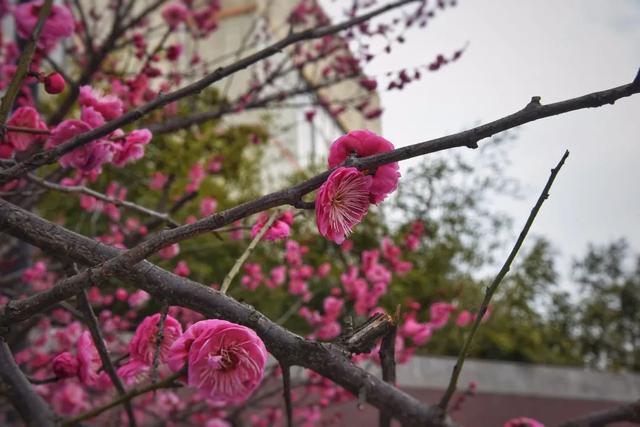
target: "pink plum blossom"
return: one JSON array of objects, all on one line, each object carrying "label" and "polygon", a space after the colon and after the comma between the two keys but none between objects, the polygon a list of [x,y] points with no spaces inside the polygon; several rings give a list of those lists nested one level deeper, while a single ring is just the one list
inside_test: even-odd
[{"label": "pink plum blossom", "polygon": [[185,277],[189,276],[191,272],[189,267],[186,261],[182,260],[177,263],[177,264],[173,272],[175,274],[179,276]]},{"label": "pink plum blossom", "polygon": [[78,101],[81,106],[87,107],[91,107],[103,116],[105,120],[111,120],[123,114],[123,102],[118,97],[111,95],[102,96],[89,86],[85,85],[80,87]]},{"label": "pink plum blossom", "polygon": [[[129,358],[150,365],[153,363],[153,358],[157,347],[156,342],[158,334],[158,326],[161,316],[159,313],[146,317],[137,328],[129,344]],[[160,348],[159,360],[165,363],[169,356],[169,351],[174,342],[182,335],[182,325],[173,317],[167,314],[164,325],[163,339]]]},{"label": "pink plum blossom", "polygon": [[162,16],[167,24],[173,29],[186,20],[189,15],[189,11],[183,3],[179,1],[173,1],[165,6],[162,11]]},{"label": "pink plum blossom", "polygon": [[168,180],[168,177],[160,172],[155,172],[153,175],[151,180],[149,184],[149,188],[153,190],[160,190],[164,187]]},{"label": "pink plum blossom", "polygon": [[203,217],[208,216],[212,214],[216,211],[217,205],[217,201],[215,198],[211,197],[205,197],[201,200],[200,207],[200,212]]},{"label": "pink plum blossom", "polygon": [[467,310],[464,310],[459,313],[457,318],[456,321],[456,325],[459,327],[464,327],[468,325],[473,319],[473,315]]},{"label": "pink plum blossom", "polygon": [[97,373],[99,369],[102,365],[100,357],[89,332],[85,331],[80,336],[77,342],[78,375],[81,381],[84,385],[101,389],[107,388],[111,384],[106,372]]},{"label": "pink plum blossom", "polygon": [[158,251],[158,255],[163,259],[167,260],[175,257],[176,256],[180,253],[180,247],[178,243],[175,243],[165,247]]},{"label": "pink plum blossom", "polygon": [[52,361],[52,370],[55,376],[59,378],[66,378],[76,376],[78,372],[78,361],[75,356],[68,352],[63,352],[54,357]]},{"label": "pink plum blossom", "polygon": [[[99,139],[79,147],[64,155],[60,159],[60,164],[65,167],[71,167],[86,171],[98,168],[103,164],[111,160],[112,154],[109,142],[103,139]],[[62,122],[54,128],[47,143],[47,148],[53,148],[69,140],[75,136],[88,132],[92,127],[83,120],[70,119]]]},{"label": "pink plum blossom", "polygon": [[141,382],[148,378],[151,369],[151,365],[137,360],[130,360],[130,361],[118,368],[117,371],[118,376],[123,379],[126,385],[131,386]]},{"label": "pink plum blossom", "polygon": [[[286,210],[280,217],[275,220],[269,229],[263,236],[263,240],[282,240],[288,238],[290,233],[290,227],[293,223],[293,214],[290,210]],[[251,230],[251,237],[254,238],[267,222],[270,215],[266,212],[262,212]]]},{"label": "pink plum blossom", "polygon": [[[331,145],[328,162],[330,168],[336,167],[352,155],[359,157],[364,157],[386,152],[393,150],[394,147],[392,143],[370,131],[364,130],[355,130],[339,138]],[[377,167],[369,189],[370,199],[372,203],[378,203],[384,200],[390,192],[395,191],[400,176],[398,163],[390,163]]]},{"label": "pink plum blossom", "polygon": [[450,314],[455,310],[455,306],[451,304],[442,302],[437,302],[430,305],[430,322],[434,329],[439,329],[445,326],[449,319]]},{"label": "pink plum blossom", "polygon": [[369,193],[372,183],[372,177],[365,175],[355,168],[345,168],[341,167],[332,172],[328,179],[319,189],[316,199],[316,221],[320,234],[326,238],[334,241],[339,244],[343,242],[354,226],[360,222],[368,212],[369,204]]},{"label": "pink plum blossom", "polygon": [[61,74],[56,72],[53,72],[45,76],[43,81],[46,92],[50,94],[59,94],[64,90],[65,86],[65,82],[64,78]]},{"label": "pink plum blossom", "polygon": [[183,335],[172,345],[168,361],[169,367],[174,371],[179,371],[186,363],[188,367],[187,384],[200,390],[202,394],[214,402],[227,403],[239,403],[247,399],[262,381],[267,354],[264,344],[254,331],[246,327],[222,320],[211,319],[197,322],[187,329]]},{"label": "pink plum blossom", "polygon": [[[47,130],[47,125],[41,118],[37,110],[32,107],[21,107],[15,110],[7,122],[8,126],[22,127],[27,128],[41,130]],[[46,135],[41,135],[30,133],[8,131],[6,134],[6,143],[10,144],[16,151],[24,151],[33,143],[39,141],[43,141],[46,139]]]},{"label": "pink plum blossom", "polygon": [[144,146],[150,142],[152,135],[148,129],[138,129],[131,132],[118,142],[112,145],[114,153],[112,161],[114,165],[121,167],[128,163],[141,159],[144,155]]},{"label": "pink plum blossom", "polygon": [[[68,37],[73,34],[75,27],[75,22],[72,13],[65,5],[54,3],[52,7],[51,11],[42,28],[40,36],[38,40],[38,47],[43,50],[50,51],[61,38]],[[38,16],[44,2],[41,0],[37,0],[17,5],[14,10],[14,16],[16,24],[16,29],[19,36],[25,39],[29,38],[38,20]]]},{"label": "pink plum blossom", "polygon": [[64,415],[75,415],[87,410],[90,406],[90,402],[88,394],[82,386],[76,382],[67,381],[58,387],[52,395],[51,402],[53,409],[58,413]]}]

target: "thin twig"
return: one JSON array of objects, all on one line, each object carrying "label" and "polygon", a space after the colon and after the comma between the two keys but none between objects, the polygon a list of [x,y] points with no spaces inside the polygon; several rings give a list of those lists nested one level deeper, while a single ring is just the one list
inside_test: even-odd
[{"label": "thin twig", "polygon": [[487,310],[492,297],[498,288],[503,279],[509,271],[513,261],[524,241],[536,217],[544,202],[549,196],[550,189],[558,173],[569,155],[569,151],[567,149],[555,168],[551,170],[551,174],[544,188],[532,210],[515,244],[500,270],[489,287],[485,290],[485,295],[471,329],[467,336],[454,367],[449,384],[438,406],[441,409],[443,417],[446,413],[449,402],[457,388],[457,384],[465,359],[469,353],[471,344],[474,337]]},{"label": "thin twig", "polygon": [[582,417],[562,423],[559,427],[601,427],[620,422],[626,422],[640,424],[640,399],[632,403],[619,406],[609,409],[592,413]]},{"label": "thin twig", "polygon": [[283,386],[283,395],[285,403],[286,414],[287,418],[287,427],[293,427],[293,409],[291,393],[291,381],[290,366],[281,362],[280,364],[282,372]]},{"label": "thin twig", "polygon": [[164,388],[172,387],[174,382],[186,374],[186,368],[169,376],[162,380],[155,383],[152,383],[140,388],[135,388],[120,396],[114,400],[102,406],[98,407],[78,416],[64,420],[60,423],[60,427],[75,425],[79,422],[93,418],[108,410],[121,404],[128,404],[135,397],[157,390]]},{"label": "thin twig", "polygon": [[180,224],[172,218],[169,214],[156,211],[129,201],[123,200],[113,197],[107,195],[91,189],[85,186],[67,186],[54,183],[41,178],[32,173],[28,173],[27,178],[38,185],[45,188],[60,192],[69,193],[75,193],[84,194],[114,205],[118,207],[122,207],[157,219],[161,221],[166,222],[173,227],[178,227]]},{"label": "thin twig", "polygon": [[[79,308],[83,312],[87,326],[92,336],[96,348],[98,352],[104,368],[120,396],[126,395],[126,391],[112,363],[101,332],[97,319],[87,296],[86,290],[83,289],[78,295]],[[130,427],[135,427],[136,423],[135,416],[130,403],[127,399],[124,403],[129,420]]]},{"label": "thin twig", "polygon": [[153,358],[151,373],[151,382],[155,383],[157,379],[158,368],[160,359],[161,349],[162,343],[164,339],[164,332],[166,320],[168,313],[169,304],[163,301],[160,318],[158,324],[158,330],[156,338],[155,347]]},{"label": "thin twig", "polygon": [[[0,104],[0,125],[5,125],[9,114],[12,110],[15,101],[20,91],[24,79],[28,74],[34,52],[44,24],[52,9],[53,0],[45,0],[40,9],[38,15],[38,19],[28,40],[21,53],[15,73],[7,88]],[[0,126],[0,140],[3,139],[5,130]]]},{"label": "thin twig", "polygon": [[224,279],[221,286],[221,293],[226,294],[227,291],[232,281],[237,274],[244,263],[262,238],[280,214],[280,212],[277,208],[271,215],[261,229],[256,235],[242,254],[236,261],[235,263]]}]

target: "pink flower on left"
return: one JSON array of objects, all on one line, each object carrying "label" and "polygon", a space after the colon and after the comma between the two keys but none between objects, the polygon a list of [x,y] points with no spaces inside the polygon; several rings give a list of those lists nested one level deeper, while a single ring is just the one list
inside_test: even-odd
[{"label": "pink flower on left", "polygon": [[[26,106],[15,110],[7,122],[7,126],[20,127],[39,130],[47,130],[47,125],[41,118],[37,110],[32,107]],[[1,144],[8,144],[10,150],[24,151],[35,142],[46,140],[46,135],[12,131],[7,131],[5,139]]]},{"label": "pink flower on left", "polygon": [[252,329],[223,320],[211,319],[197,322],[187,329],[181,337],[171,347],[168,362],[170,368],[177,373],[186,363],[188,367],[187,384],[196,388],[211,401],[221,403],[238,403],[246,400],[262,381],[267,357],[267,352],[263,342]]},{"label": "pink flower on left", "polygon": [[[54,48],[56,44],[60,39],[71,36],[75,29],[75,20],[70,10],[65,5],[53,3],[50,15],[45,22],[38,40],[38,47],[46,52]],[[39,13],[43,5],[43,0],[24,3],[16,6],[14,12],[14,16],[16,24],[16,29],[19,36],[25,39],[30,36],[37,22]]]}]

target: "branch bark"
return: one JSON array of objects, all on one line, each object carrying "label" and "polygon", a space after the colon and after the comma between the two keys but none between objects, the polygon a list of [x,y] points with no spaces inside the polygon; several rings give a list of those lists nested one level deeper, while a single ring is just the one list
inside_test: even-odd
[{"label": "branch bark", "polygon": [[21,416],[28,427],[54,427],[55,423],[55,417],[49,406],[46,403],[34,390],[32,386],[17,365],[5,340],[3,337],[0,341],[0,377],[3,387],[3,394],[9,399]]}]

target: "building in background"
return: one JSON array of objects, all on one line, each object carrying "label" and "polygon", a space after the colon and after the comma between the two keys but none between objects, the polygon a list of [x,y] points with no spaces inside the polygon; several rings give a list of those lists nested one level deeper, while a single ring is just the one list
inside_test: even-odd
[{"label": "building in background", "polygon": [[[369,96],[369,109],[379,108],[379,96],[364,89],[356,76],[343,82],[289,98],[276,108],[251,110],[225,117],[225,121],[232,124],[245,123],[255,123],[260,120],[267,120],[272,137],[269,150],[265,154],[264,181],[268,190],[278,186],[283,178],[295,170],[305,169],[312,164],[324,165],[329,145],[339,136],[351,130],[364,128],[381,133],[381,122],[379,116],[368,119],[351,104],[338,114],[332,114],[330,106],[324,105],[320,99],[339,100],[351,100]],[[269,44],[286,36],[290,30],[289,17],[301,0],[222,0],[222,8],[219,14],[218,29],[194,47],[205,63],[213,61],[213,65],[222,66],[264,47]],[[326,58],[308,65],[277,81],[275,85],[264,90],[263,95],[273,94],[277,90],[303,89],[316,86],[323,82],[322,69],[337,55],[352,55],[345,41],[344,48],[334,51]],[[250,87],[255,74],[264,76],[263,69],[259,63],[220,82],[215,86],[230,99],[237,99]],[[274,65],[287,61],[284,67],[293,67],[294,49],[290,48],[268,60]]]}]

